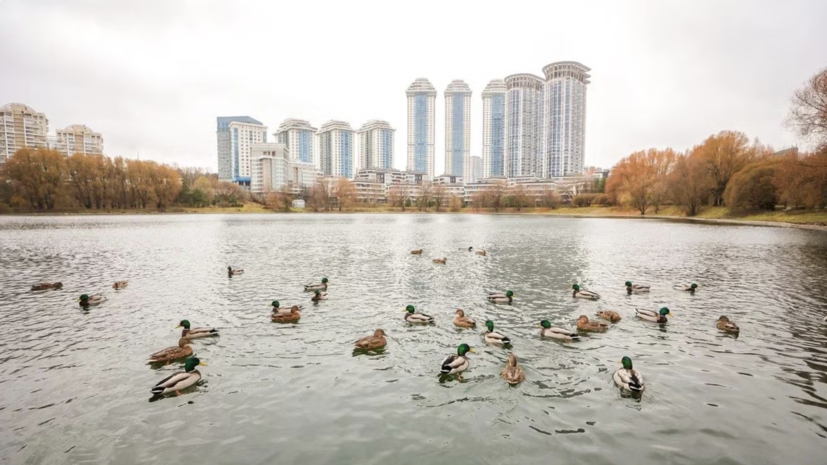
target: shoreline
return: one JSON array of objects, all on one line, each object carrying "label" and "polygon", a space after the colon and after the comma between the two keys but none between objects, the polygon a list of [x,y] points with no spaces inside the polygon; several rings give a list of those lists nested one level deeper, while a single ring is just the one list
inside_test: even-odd
[{"label": "shoreline", "polygon": [[443,211],[439,212],[431,211],[376,209],[353,209],[349,211],[314,212],[310,211],[275,212],[257,204],[246,204],[242,207],[214,208],[174,208],[169,211],[145,210],[94,210],[86,211],[5,213],[0,215],[9,217],[24,216],[36,217],[41,216],[112,216],[139,215],[246,214],[309,214],[313,215],[336,214],[470,214],[493,215],[529,215],[555,217],[665,220],[709,224],[739,225],[769,227],[779,227],[821,231],[827,231],[827,214],[816,211],[772,212],[761,212],[750,214],[744,214],[741,218],[728,216],[732,213],[722,207],[710,207],[701,212],[700,216],[688,217],[673,207],[664,208],[659,214],[641,215],[635,211],[614,207],[565,207],[553,209],[539,208],[531,208],[518,211],[504,209],[498,212],[486,209],[478,211],[466,207],[458,212]]}]

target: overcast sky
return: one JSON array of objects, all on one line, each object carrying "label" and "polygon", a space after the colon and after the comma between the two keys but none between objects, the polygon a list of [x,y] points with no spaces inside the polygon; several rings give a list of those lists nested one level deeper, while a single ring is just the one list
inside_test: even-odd
[{"label": "overcast sky", "polygon": [[386,119],[396,128],[395,166],[404,168],[406,153],[406,87],[417,77],[427,77],[439,91],[437,102],[436,172],[444,172],[444,91],[451,79],[464,79],[472,89],[472,155],[481,155],[481,92],[489,80],[517,73],[542,74],[542,66],[555,61],[576,60],[592,68],[587,105],[586,164],[608,167],[635,150],[653,147],[684,149],[723,129],[739,130],[781,149],[797,142],[784,125],[791,93],[813,74],[827,66],[827,0],[557,1],[393,1],[111,0],[0,0],[0,104],[22,102],[47,115],[51,131],[73,124],[85,124],[104,135],[106,153],[216,169],[215,116],[248,115],[268,124],[268,139],[285,117],[308,119],[317,127],[329,119],[346,120],[356,129],[369,119]]}]

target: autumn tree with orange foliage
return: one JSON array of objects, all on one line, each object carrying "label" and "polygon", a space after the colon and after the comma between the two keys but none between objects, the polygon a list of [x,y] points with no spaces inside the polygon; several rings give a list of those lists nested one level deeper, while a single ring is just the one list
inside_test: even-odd
[{"label": "autumn tree with orange foliage", "polygon": [[699,213],[710,197],[712,184],[707,172],[705,163],[701,158],[696,147],[691,152],[678,156],[668,177],[668,184],[669,196],[674,203],[683,207],[686,216],[694,216]]},{"label": "autumn tree with orange foliage", "polygon": [[727,206],[733,210],[754,210],[759,209],[774,210],[778,202],[777,190],[774,181],[777,167],[783,162],[777,158],[766,158],[749,165],[735,174],[730,180],[726,188],[724,195]]},{"label": "autumn tree with orange foliage", "polygon": [[671,149],[660,150],[656,149],[650,149],[646,151],[636,152],[621,160],[613,169],[611,174],[606,183],[606,194],[613,203],[629,205],[638,210],[644,216],[650,207],[655,207],[656,213],[665,199],[668,191],[668,176],[670,169],[676,158],[675,152]]},{"label": "autumn tree with orange foliage", "polygon": [[714,205],[722,207],[724,200],[724,193],[731,178],[739,171],[757,159],[760,149],[758,144],[750,144],[750,140],[745,134],[735,131],[723,131],[715,135],[708,137],[701,145],[696,148],[697,154],[704,162],[710,178]]},{"label": "autumn tree with orange foliage", "polygon": [[62,154],[56,151],[43,148],[32,149],[28,148],[21,148],[10,157],[0,169],[0,175],[11,182],[14,194],[25,201],[34,210],[50,210],[55,208],[64,194],[64,177],[67,171],[66,161]]}]

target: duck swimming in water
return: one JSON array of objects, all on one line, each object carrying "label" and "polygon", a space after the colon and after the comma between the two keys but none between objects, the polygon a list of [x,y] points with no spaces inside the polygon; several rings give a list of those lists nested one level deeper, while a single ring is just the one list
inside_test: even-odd
[{"label": "duck swimming in water", "polygon": [[[272,309],[272,313],[277,314],[275,313],[282,314],[286,314],[291,312],[293,306],[289,305],[281,308],[279,301],[272,301],[271,304]],[[303,311],[303,306],[298,305],[299,309]]]},{"label": "duck swimming in water", "polygon": [[476,326],[476,321],[466,316],[462,309],[457,309],[455,313],[456,315],[454,322],[455,325],[460,327],[471,328]]},{"label": "duck swimming in water", "polygon": [[631,284],[633,283],[630,281],[626,281],[625,284],[627,295],[647,293],[650,292],[650,285]]},{"label": "duck swimming in water", "polygon": [[406,314],[404,318],[408,323],[417,324],[428,324],[434,322],[434,317],[430,316],[423,313],[416,313],[415,307],[412,305],[408,305],[405,310]]},{"label": "duck swimming in water", "polygon": [[507,304],[512,304],[514,295],[512,291],[509,290],[504,293],[490,293],[487,298],[490,303]]},{"label": "duck swimming in water", "polygon": [[590,291],[583,289],[577,284],[573,284],[571,288],[573,291],[573,295],[572,293],[573,298],[577,298],[589,300],[597,300],[601,297],[596,292]]},{"label": "duck swimming in water", "polygon": [[456,374],[458,379],[462,380],[461,373],[465,371],[469,368],[470,364],[466,354],[475,352],[468,344],[463,343],[458,346],[457,355],[449,355],[441,362],[441,373],[444,375],[449,375]]},{"label": "duck swimming in water", "polygon": [[604,319],[613,323],[617,323],[621,320],[621,316],[617,312],[613,311],[597,311],[596,315]]},{"label": "duck swimming in water", "polygon": [[431,261],[435,264],[440,264],[444,265],[447,264],[447,258],[444,258],[440,259],[434,259]]},{"label": "duck swimming in water", "polygon": [[124,280],[120,281],[116,281],[113,285],[113,289],[118,290],[126,288],[128,285],[128,281]]},{"label": "duck swimming in water", "polygon": [[63,286],[61,282],[49,283],[45,282],[43,283],[39,283],[31,286],[31,291],[38,291],[54,289],[61,289]]},{"label": "duck swimming in water", "polygon": [[99,295],[92,295],[82,294],[79,299],[79,305],[84,307],[97,305],[105,301],[106,297]]},{"label": "duck swimming in water", "polygon": [[181,372],[177,372],[158,382],[151,390],[152,394],[156,396],[162,396],[169,393],[174,392],[179,396],[181,390],[188,388],[198,382],[202,377],[201,373],[196,369],[197,365],[206,366],[206,364],[201,362],[197,357],[191,357],[185,361],[185,371]]},{"label": "duck swimming in water", "polygon": [[584,315],[580,315],[577,321],[576,325],[578,329],[582,331],[597,332],[603,332],[607,331],[608,325],[604,323],[600,322],[595,322],[589,321],[588,317]]},{"label": "duck swimming in water", "polygon": [[410,253],[413,255],[422,255],[423,251],[423,249],[415,249],[417,250],[412,250]]},{"label": "duck swimming in water", "polygon": [[634,309],[638,317],[646,321],[662,324],[669,322],[667,316],[673,314],[668,308],[664,307],[657,312],[651,310],[639,309]]},{"label": "duck swimming in water", "polygon": [[517,362],[516,356],[513,354],[509,354],[506,366],[503,370],[501,376],[509,385],[516,385],[525,380],[525,374],[521,366]]},{"label": "duck swimming in water", "polygon": [[233,268],[232,266],[228,266],[227,268],[228,272],[228,276],[231,277],[235,275],[240,275],[244,273],[244,270],[239,268]]},{"label": "duck swimming in water", "polygon": [[697,284],[693,283],[689,285],[680,285],[679,288],[684,291],[690,292],[690,293],[694,294],[695,292],[699,287]]},{"label": "duck swimming in water", "polygon": [[617,386],[628,391],[639,393],[645,389],[645,386],[642,375],[638,371],[633,369],[633,365],[631,359],[625,355],[621,361],[623,367],[614,372],[613,379]]},{"label": "duck swimming in water", "polygon": [[193,350],[190,344],[192,342],[187,338],[183,337],[179,339],[178,347],[170,347],[154,353],[150,355],[148,362],[151,363],[165,362],[169,363],[171,361],[191,356],[193,352]]},{"label": "duck swimming in water", "polygon": [[205,327],[191,328],[190,322],[187,320],[181,320],[179,324],[175,329],[183,327],[181,338],[186,338],[192,340],[192,339],[210,337],[218,336],[218,330],[210,327]]},{"label": "duck swimming in water", "polygon": [[386,342],[385,334],[384,330],[380,329],[376,329],[373,336],[364,337],[356,341],[355,344],[356,349],[367,350],[372,350],[381,348],[386,346],[387,340]]},{"label": "duck swimming in water", "polygon": [[301,313],[298,306],[293,305],[291,308],[289,313],[275,313],[271,314],[271,321],[279,323],[291,323],[299,321],[301,317]]},{"label": "duck swimming in water", "polygon": [[323,300],[327,300],[328,293],[326,292],[323,293],[318,290],[317,290],[313,292],[315,293],[311,299],[312,302],[318,302]]},{"label": "duck swimming in water", "polygon": [[494,332],[494,324],[492,320],[487,320],[486,323],[487,331],[483,333],[483,337],[484,341],[488,344],[501,345],[510,345],[512,341],[508,337],[498,332]]},{"label": "duck swimming in water", "polygon": [[732,333],[736,334],[740,331],[739,327],[726,316],[720,316],[716,323],[716,327],[720,330],[728,333]]},{"label": "duck swimming in water", "polygon": [[552,327],[548,320],[543,320],[540,324],[541,331],[540,332],[541,337],[545,337],[565,342],[579,341],[580,338],[578,334],[569,330],[557,327]]},{"label": "duck swimming in water", "polygon": [[309,284],[304,286],[304,291],[306,292],[318,290],[326,291],[329,283],[328,278],[323,277],[320,283],[313,284]]}]

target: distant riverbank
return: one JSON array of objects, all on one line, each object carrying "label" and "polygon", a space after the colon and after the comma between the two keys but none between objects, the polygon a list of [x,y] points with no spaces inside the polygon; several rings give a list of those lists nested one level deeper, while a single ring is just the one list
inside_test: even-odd
[{"label": "distant riverbank", "polygon": [[[429,214],[455,213],[460,214],[503,214],[542,215],[587,218],[627,218],[681,220],[713,223],[754,225],[759,226],[794,227],[805,229],[827,230],[827,211],[802,210],[765,212],[733,212],[723,207],[708,207],[695,217],[686,217],[681,210],[675,207],[665,207],[656,214],[652,212],[642,217],[637,210],[620,207],[562,207],[553,209],[543,208],[524,208],[519,211],[509,208],[496,211],[490,208],[478,209],[467,207],[455,212],[445,209],[439,212],[431,210],[419,211],[415,208],[407,208],[404,212],[397,208],[383,206],[379,207],[365,207],[357,206],[340,211],[336,209],[329,212],[313,212],[308,209],[290,211],[295,214],[360,213]],[[33,216],[96,215],[198,214],[263,214],[284,213],[274,211],[259,204],[249,202],[237,207],[214,207],[192,208],[173,207],[165,210],[143,209],[80,210],[54,211],[46,213],[11,213],[11,215]]]}]

